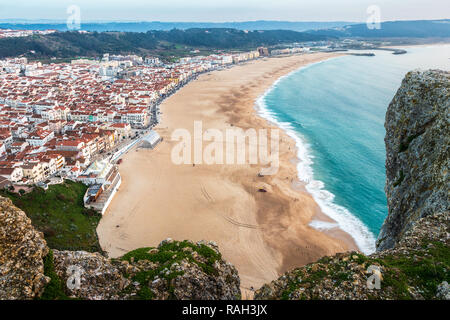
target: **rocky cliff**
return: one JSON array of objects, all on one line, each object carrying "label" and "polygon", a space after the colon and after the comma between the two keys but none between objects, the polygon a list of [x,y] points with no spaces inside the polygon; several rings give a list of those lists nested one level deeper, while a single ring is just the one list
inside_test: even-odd
[{"label": "rocky cliff", "polygon": [[424,72],[413,71],[406,75],[397,93],[388,107],[385,124],[386,132],[386,173],[387,177],[385,190],[387,195],[389,212],[377,240],[377,251],[392,248],[413,225],[422,217],[449,211],[449,198],[450,182],[448,171],[450,164],[450,98],[450,72],[431,70]]},{"label": "rocky cliff", "polygon": [[[449,176],[448,178],[450,137],[449,128],[449,99],[450,77],[448,72],[436,70],[423,72],[415,71],[407,74],[387,110],[385,126],[386,130],[386,191],[388,202],[388,216],[383,226],[377,241],[377,253],[367,256],[354,252],[323,258],[317,262],[294,270],[258,290],[255,295],[256,299],[444,299],[450,299],[450,275]],[[375,279],[379,280],[378,288],[374,284]]]},{"label": "rocky cliff", "polygon": [[90,253],[82,251],[61,251],[49,249],[41,232],[37,232],[24,212],[14,206],[10,200],[0,197],[0,299],[69,299],[73,298],[93,300],[102,299],[207,299],[240,299],[240,281],[236,268],[223,260],[217,246],[212,242],[198,242],[165,240],[156,248],[142,248],[128,253],[120,259],[109,259],[98,253]]},{"label": "rocky cliff", "polygon": [[44,265],[43,258],[48,254],[49,250],[41,233],[37,232],[31,225],[31,221],[24,212],[13,206],[9,199],[0,198],[0,299],[29,299],[42,294],[46,285],[51,279],[44,274]]}]

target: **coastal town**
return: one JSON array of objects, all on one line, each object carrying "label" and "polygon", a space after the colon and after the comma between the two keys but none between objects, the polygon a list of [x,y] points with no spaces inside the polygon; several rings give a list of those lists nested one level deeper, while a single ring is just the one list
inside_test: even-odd
[{"label": "coastal town", "polygon": [[[138,144],[143,147],[154,148],[161,138],[152,128],[160,121],[159,103],[201,73],[228,68],[232,65],[270,55],[267,48],[259,48],[253,51],[230,54],[219,54],[181,58],[175,63],[164,63],[157,57],[126,56],[105,54],[99,60],[81,59],[73,60],[69,63],[59,63],[43,64],[23,57],[0,60],[0,187],[15,192],[25,192],[35,186],[47,189],[48,185],[60,183],[66,179],[81,182],[89,186],[85,196],[85,206],[104,213],[121,183],[118,167],[122,155]],[[301,53],[307,49],[296,48],[273,53],[278,54]]]}]

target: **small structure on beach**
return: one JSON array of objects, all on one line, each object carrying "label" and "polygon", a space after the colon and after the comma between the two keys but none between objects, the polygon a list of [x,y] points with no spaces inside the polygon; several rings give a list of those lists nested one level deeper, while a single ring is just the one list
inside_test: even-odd
[{"label": "small structure on beach", "polygon": [[162,141],[162,139],[160,135],[156,132],[154,131],[150,131],[146,136],[142,138],[142,141],[140,147],[143,148],[147,148],[154,149],[158,143]]}]

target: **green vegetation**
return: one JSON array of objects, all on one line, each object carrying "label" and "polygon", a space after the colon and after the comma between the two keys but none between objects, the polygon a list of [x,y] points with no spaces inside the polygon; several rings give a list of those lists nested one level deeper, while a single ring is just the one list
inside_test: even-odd
[{"label": "green vegetation", "polygon": [[396,187],[402,183],[405,177],[403,170],[401,170],[400,173],[400,175],[398,179],[394,182],[393,186]]},{"label": "green vegetation", "polygon": [[245,32],[241,30],[231,29],[211,28],[209,29],[191,29],[183,30],[175,29],[168,31],[149,31],[144,33],[132,32],[94,32],[81,34],[77,32],[58,32],[47,35],[36,35],[28,37],[0,39],[0,58],[24,55],[32,59],[86,57],[98,57],[105,53],[118,54],[126,54],[155,55],[165,58],[190,55],[192,49],[202,49],[204,53],[212,49],[224,49],[228,50],[243,49],[254,49],[259,46],[270,46],[288,43],[321,40],[328,38],[321,35],[312,35],[308,33],[285,30],[276,30],[254,31]]},{"label": "green vegetation", "polygon": [[[349,37],[357,37],[369,39],[386,38],[401,38],[405,39],[412,38],[436,38],[441,37],[446,38],[450,36],[450,32],[448,26],[448,19],[441,20],[427,20],[405,21],[388,21],[382,22],[381,28],[377,29],[371,29],[367,28],[366,24],[356,24],[343,28],[324,29],[311,32],[317,34],[340,37],[342,38]],[[396,39],[398,42],[400,39]]]},{"label": "green vegetation", "polygon": [[[435,241],[424,241],[421,250],[412,250],[405,255],[397,254],[388,255],[381,258],[371,258],[359,253],[353,252],[348,255],[346,259],[341,259],[337,262],[329,257],[322,258],[319,262],[294,271],[288,281],[287,288],[281,293],[281,299],[290,299],[291,295],[300,288],[313,288],[326,279],[332,280],[335,286],[339,286],[345,281],[352,281],[352,272],[349,264],[358,263],[365,270],[371,265],[378,265],[382,267],[381,292],[386,294],[392,299],[402,300],[414,298],[412,287],[426,299],[432,299],[436,294],[438,285],[444,281],[450,282],[450,247],[443,243]],[[367,296],[377,300],[375,293]],[[299,298],[305,298],[304,294]]]},{"label": "green vegetation", "polygon": [[383,280],[382,284],[393,289],[397,299],[411,299],[413,298],[409,289],[411,287],[419,288],[421,295],[426,299],[431,299],[436,293],[438,285],[444,281],[450,281],[450,248],[446,245],[440,242],[435,242],[424,241],[423,246],[424,250],[415,250],[407,255],[396,256],[390,255],[382,259],[375,260],[385,267],[387,270],[383,276]]},{"label": "green vegetation", "polygon": [[[216,275],[216,271],[213,266],[216,261],[221,259],[221,255],[205,245],[197,245],[187,241],[180,242],[175,241],[173,242],[164,244],[157,249],[152,247],[136,249],[124,255],[121,259],[130,262],[137,262],[140,260],[146,260],[158,264],[156,268],[152,270],[139,272],[131,279],[140,283],[141,288],[137,296],[138,299],[148,300],[154,298],[152,292],[148,287],[148,283],[154,280],[156,276],[167,281],[168,289],[172,294],[171,298],[174,298],[173,293],[174,288],[171,283],[171,280],[183,274],[183,272],[169,271],[171,266],[184,260],[197,264],[207,275]],[[205,263],[199,262],[192,257],[192,252],[195,252],[205,259]]]},{"label": "green vegetation", "polygon": [[67,180],[62,184],[49,186],[48,190],[44,190],[36,187],[33,191],[22,195],[5,190],[0,191],[0,195],[10,198],[15,205],[24,211],[31,220],[34,227],[43,233],[49,247],[58,250],[82,250],[90,252],[101,252],[101,248],[99,244],[96,229],[101,217],[97,212],[84,208],[83,201],[83,197],[87,189],[85,185],[81,183],[77,183]]},{"label": "green vegetation", "polygon": [[69,298],[65,293],[63,288],[64,288],[62,281],[56,273],[54,269],[53,255],[53,251],[50,250],[48,255],[44,259],[44,274],[49,277],[50,277],[50,281],[45,288],[44,292],[39,299],[41,300],[68,300]]},{"label": "green vegetation", "polygon": [[407,138],[406,142],[401,142],[399,146],[399,153],[401,153],[405,151],[409,148],[409,146],[413,140],[420,136],[422,134],[418,134],[411,136]]}]

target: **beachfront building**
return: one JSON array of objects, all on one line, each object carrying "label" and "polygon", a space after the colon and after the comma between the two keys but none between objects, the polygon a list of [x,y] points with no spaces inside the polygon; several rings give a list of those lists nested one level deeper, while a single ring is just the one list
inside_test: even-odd
[{"label": "beachfront building", "polygon": [[110,180],[110,175],[116,174],[117,168],[106,159],[103,160],[95,161],[79,176],[78,175],[78,180],[82,182],[87,185],[99,184],[103,184]]},{"label": "beachfront building", "polygon": [[264,47],[259,47],[257,50],[260,56],[269,56],[269,52],[268,48]]},{"label": "beachfront building", "polygon": [[140,145],[141,148],[147,148],[154,149],[157,145],[158,143],[162,141],[162,139],[160,135],[155,131],[151,131],[151,132],[144,137],[143,137],[142,141]]},{"label": "beachfront building", "polygon": [[101,161],[97,161],[91,164],[82,174],[77,177],[77,180],[89,185],[89,187],[84,197],[84,203],[87,208],[95,209],[103,214],[109,205],[121,184],[121,177],[117,166],[112,164],[107,160],[103,160]]},{"label": "beachfront building", "polygon": [[141,128],[148,126],[150,119],[147,111],[146,108],[137,108],[132,110],[128,110],[126,113],[122,114],[122,121],[134,127]]},{"label": "beachfront building", "polygon": [[128,138],[130,137],[132,132],[131,127],[131,125],[126,123],[114,123],[108,126],[107,125],[107,129],[117,130],[118,136],[124,138]]},{"label": "beachfront building", "polygon": [[282,49],[272,50],[270,54],[273,56],[280,55],[285,55],[296,54],[301,53],[309,51],[308,50],[302,47],[295,47],[293,48],[286,48]]}]

